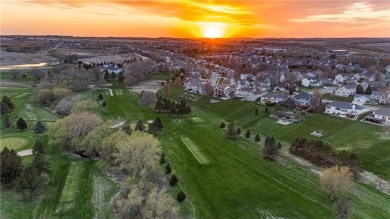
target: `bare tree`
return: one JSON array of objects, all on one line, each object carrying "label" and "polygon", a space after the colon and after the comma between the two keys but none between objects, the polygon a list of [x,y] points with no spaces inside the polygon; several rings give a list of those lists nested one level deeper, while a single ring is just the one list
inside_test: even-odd
[{"label": "bare tree", "polygon": [[36,69],[32,69],[34,70],[31,70],[31,74],[33,78],[34,78],[38,81],[39,81],[43,78],[45,77],[46,73],[41,70]]},{"label": "bare tree", "polygon": [[164,82],[163,88],[162,89],[165,96],[167,96],[170,92],[170,86],[169,82]]},{"label": "bare tree", "polygon": [[321,184],[325,191],[327,191],[330,195],[332,200],[333,200],[335,195],[339,194],[341,192],[350,190],[351,182],[353,175],[349,168],[344,166],[339,166],[337,165],[330,168],[327,168],[321,172],[320,179]]},{"label": "bare tree", "polygon": [[156,104],[157,100],[157,94],[152,91],[142,91],[140,97],[140,103],[143,107],[144,106],[148,107]]},{"label": "bare tree", "polygon": [[204,90],[206,95],[212,95],[213,91],[213,87],[211,83],[211,81],[207,81],[204,85]]}]

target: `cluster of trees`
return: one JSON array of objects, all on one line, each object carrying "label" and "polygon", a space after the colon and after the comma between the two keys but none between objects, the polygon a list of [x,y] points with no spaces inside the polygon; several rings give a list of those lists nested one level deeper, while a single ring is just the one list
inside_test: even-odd
[{"label": "cluster of trees", "polygon": [[48,175],[44,175],[44,173],[49,173],[50,169],[50,164],[44,157],[44,148],[42,144],[39,140],[36,140],[33,148],[33,152],[34,158],[30,165],[23,168],[22,161],[21,157],[12,149],[10,151],[6,146],[0,154],[0,164],[1,162],[0,171],[0,177],[1,184],[10,186],[15,188],[22,196],[26,197],[31,200],[32,199],[41,192],[41,190],[45,185]]},{"label": "cluster of trees", "polygon": [[163,127],[164,127],[160,118],[161,117],[157,117],[154,121],[148,124],[148,128],[149,132],[157,132],[162,131]]},{"label": "cluster of trees", "polygon": [[368,85],[368,86],[365,91],[363,87],[360,83],[359,85],[357,85],[356,89],[356,93],[358,94],[362,94],[371,95],[372,91],[372,89],[370,85]]},{"label": "cluster of trees", "polygon": [[[166,162],[164,154],[163,153],[160,160],[160,164],[164,165],[165,164],[166,164],[165,169],[165,173],[169,175],[170,174],[172,173],[172,170],[169,163]],[[170,186],[177,186],[179,182],[176,175],[174,174],[172,174],[169,182]],[[184,201],[186,197],[185,193],[181,190],[177,195],[176,198],[178,202],[182,202]]]},{"label": "cluster of trees", "polygon": [[153,67],[155,62],[149,59],[145,59],[147,60],[144,60],[128,64],[125,67],[126,73],[124,77],[124,84],[127,85],[134,85],[140,82],[153,77],[155,73]]},{"label": "cluster of trees", "polygon": [[155,107],[155,110],[157,110],[160,112],[162,111],[170,114],[179,115],[188,114],[192,111],[191,110],[190,106],[188,106],[185,100],[182,100],[178,103],[174,101],[164,97],[158,95],[157,100]]},{"label": "cluster of trees", "polygon": [[89,85],[96,81],[99,83],[107,83],[100,76],[100,71],[92,69],[86,70],[82,68],[73,67],[69,66],[60,66],[62,67],[54,68],[50,71],[46,73],[45,77],[40,80],[42,87],[48,88],[57,87],[61,87],[66,88],[74,92],[78,92],[87,91]]},{"label": "cluster of trees", "polygon": [[[116,199],[114,203],[115,213],[118,218],[171,218],[177,216],[177,210],[176,203],[172,197],[166,193],[162,193],[166,184],[164,175],[160,172],[159,165],[161,161],[161,149],[159,141],[150,134],[143,132],[135,132],[131,135],[117,140],[116,145],[117,150],[114,154],[116,164],[121,172],[126,174],[126,178],[121,181],[126,182],[132,182],[131,184],[123,183],[122,188],[123,193],[122,197]],[[170,184],[177,184],[177,178],[172,176]]]},{"label": "cluster of trees", "polygon": [[[227,129],[226,135],[227,133],[227,138],[233,140],[237,138],[237,136],[241,135],[241,128],[237,127],[239,128],[236,129],[234,124],[233,123],[229,123]],[[245,137],[248,138],[252,137],[251,136],[251,134],[250,130],[247,130],[245,133]],[[261,141],[260,135],[258,133],[255,137],[255,141],[257,142]],[[227,125],[223,122],[221,122],[219,127],[221,128],[225,128],[226,126]]]},{"label": "cluster of trees", "polygon": [[51,89],[49,88],[40,90],[37,97],[37,101],[40,105],[48,107],[51,107],[56,106],[57,103],[64,98],[72,95],[73,93],[72,91],[66,88],[55,87]]},{"label": "cluster of trees", "polygon": [[299,156],[305,159],[318,166],[323,167],[330,167],[336,165],[342,165],[348,167],[353,174],[353,175],[357,179],[361,170],[360,162],[356,153],[350,153],[345,150],[343,150],[338,153],[336,153],[330,145],[320,140],[308,140],[305,138],[300,139],[296,138],[291,144],[289,149],[292,154]]}]

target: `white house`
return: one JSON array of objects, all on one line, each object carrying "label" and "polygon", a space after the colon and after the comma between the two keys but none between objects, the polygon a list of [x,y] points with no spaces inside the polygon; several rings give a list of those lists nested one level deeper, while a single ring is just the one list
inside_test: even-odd
[{"label": "white house", "polygon": [[344,85],[342,86],[337,89],[336,88],[335,95],[338,96],[345,97],[352,96],[356,94],[356,85]]},{"label": "white house", "polygon": [[381,108],[373,112],[373,117],[376,119],[378,119],[382,121],[382,124],[386,125],[390,125],[390,108]]},{"label": "white house", "polygon": [[370,100],[370,96],[368,95],[359,94],[355,94],[354,96],[353,103],[355,104],[362,105],[366,103]]},{"label": "white house", "polygon": [[288,99],[287,98],[286,96],[280,93],[274,93],[268,92],[270,93],[267,93],[261,97],[261,103],[265,105],[266,102],[274,103],[278,104],[277,103],[283,102]]},{"label": "white house", "polygon": [[262,96],[262,92],[257,90],[250,92],[248,96],[247,96],[245,100],[250,101],[254,101],[261,97]]},{"label": "white house", "polygon": [[326,114],[337,116],[344,118],[357,119],[359,115],[363,113],[364,111],[364,107],[354,104],[348,102],[340,101],[333,101],[333,102],[327,105],[325,111]]},{"label": "white house", "polygon": [[370,96],[371,102],[382,104],[385,104],[390,102],[390,92],[383,92],[377,91],[373,91]]},{"label": "white house", "polygon": [[335,76],[335,80],[339,83],[344,83],[347,78],[340,74],[339,74]]},{"label": "white house", "polygon": [[302,86],[307,87],[311,86],[310,85],[310,80],[306,78],[303,78],[301,82],[302,82]]}]

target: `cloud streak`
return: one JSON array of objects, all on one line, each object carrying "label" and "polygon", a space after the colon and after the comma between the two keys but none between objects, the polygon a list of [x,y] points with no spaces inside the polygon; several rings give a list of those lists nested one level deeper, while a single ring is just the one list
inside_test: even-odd
[{"label": "cloud streak", "polygon": [[325,14],[311,15],[304,18],[290,19],[290,21],[301,23],[310,22],[332,22],[340,23],[351,22],[355,22],[361,20],[371,20],[376,19],[374,20],[390,21],[390,8],[385,9],[381,10],[374,10],[372,5],[365,3],[354,3],[346,8],[345,10],[340,13],[329,14]]}]

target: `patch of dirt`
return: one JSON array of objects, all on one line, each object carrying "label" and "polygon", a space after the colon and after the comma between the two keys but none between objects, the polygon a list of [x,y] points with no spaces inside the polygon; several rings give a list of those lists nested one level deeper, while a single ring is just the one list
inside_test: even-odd
[{"label": "patch of dirt", "polygon": [[22,157],[25,156],[32,155],[33,154],[32,151],[34,150],[30,149],[27,149],[29,150],[24,150],[17,153],[18,155]]}]

